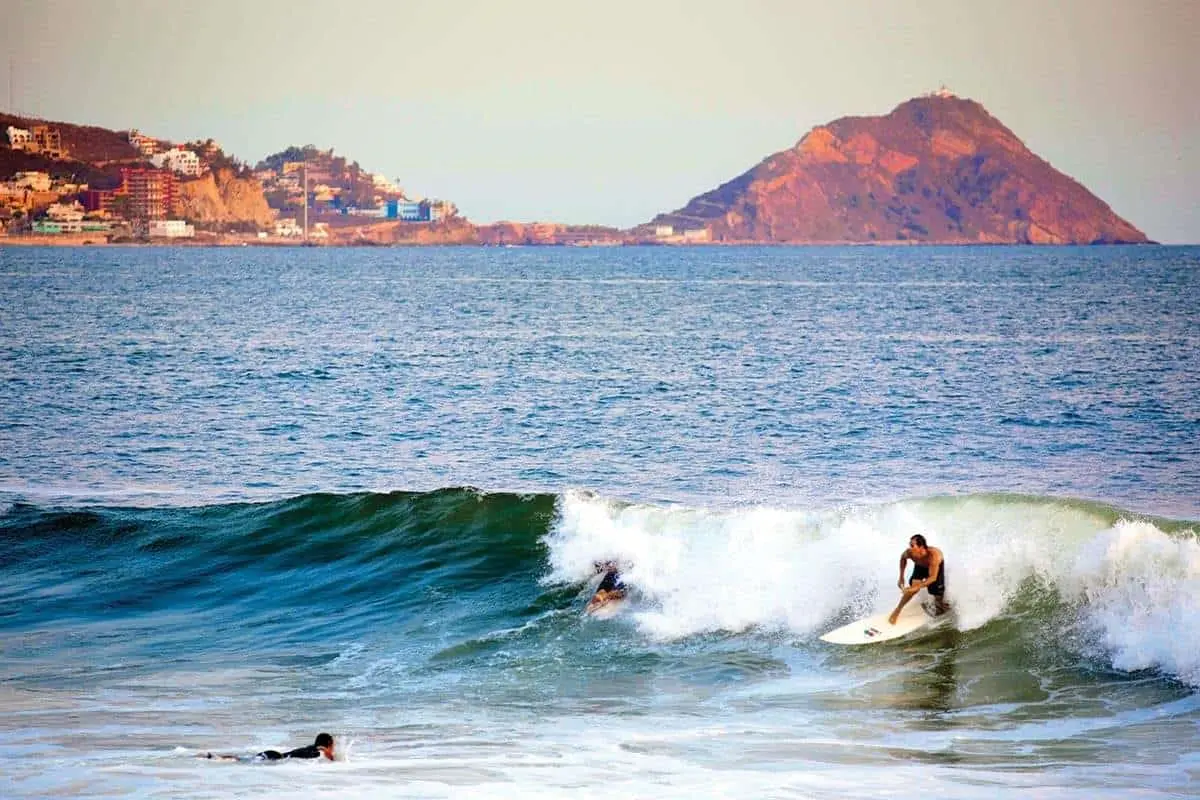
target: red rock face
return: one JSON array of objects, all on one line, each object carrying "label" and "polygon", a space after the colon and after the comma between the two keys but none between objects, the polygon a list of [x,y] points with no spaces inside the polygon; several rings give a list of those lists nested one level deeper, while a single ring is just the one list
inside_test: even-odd
[{"label": "red rock face", "polygon": [[952,96],[928,96],[907,101],[884,117],[844,118],[812,130],[794,148],[774,154],[741,176],[689,202],[683,209],[656,217],[650,225],[672,225],[677,229],[708,228],[714,241],[735,242],[813,243],[818,242],[1024,243],[1051,244],[1144,243],[1148,238],[1078,183],[1039,158],[978,103]]}]

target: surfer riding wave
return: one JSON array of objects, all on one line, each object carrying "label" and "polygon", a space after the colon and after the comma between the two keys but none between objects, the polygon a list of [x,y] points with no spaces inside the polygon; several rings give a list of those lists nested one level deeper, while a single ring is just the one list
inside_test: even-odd
[{"label": "surfer riding wave", "polygon": [[[950,609],[944,598],[945,592],[945,569],[943,553],[939,548],[929,546],[924,535],[918,534],[911,537],[908,548],[902,552],[899,565],[900,573],[898,585],[902,592],[902,596],[897,606],[889,617],[889,624],[895,624],[904,606],[923,588],[933,597],[936,615],[941,615]],[[907,588],[904,581],[907,564],[910,559],[915,563]]]},{"label": "surfer riding wave", "polygon": [[628,590],[621,577],[618,565],[612,561],[598,562],[594,565],[597,573],[603,572],[604,576],[586,607],[586,612],[591,612],[609,603],[625,598]]}]

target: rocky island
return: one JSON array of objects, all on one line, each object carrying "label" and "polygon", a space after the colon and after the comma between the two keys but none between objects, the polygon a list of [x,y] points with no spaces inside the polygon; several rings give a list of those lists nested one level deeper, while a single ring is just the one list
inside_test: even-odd
[{"label": "rocky island", "polygon": [[974,101],[943,91],[906,101],[884,116],[843,118],[810,130],[794,147],[771,155],[738,177],[693,199],[680,209],[659,215],[638,230],[674,236],[697,230],[692,238],[717,242],[828,243],[956,243],[1065,244],[1146,243],[1148,237],[1078,183],[1030,151],[1018,137]]}]

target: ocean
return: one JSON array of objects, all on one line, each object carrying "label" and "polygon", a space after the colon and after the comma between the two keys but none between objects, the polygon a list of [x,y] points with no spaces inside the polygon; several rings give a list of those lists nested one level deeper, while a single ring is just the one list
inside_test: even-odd
[{"label": "ocean", "polygon": [[[875,798],[910,792],[942,798],[1198,797],[1200,786],[1200,247],[932,247],[464,248],[0,248],[0,796],[14,797]],[[945,553],[950,617],[899,641],[849,648],[820,642],[822,632],[896,604],[899,554],[916,532]],[[620,561],[632,600],[612,620],[584,616],[597,560]],[[243,756],[308,744],[323,730],[337,739],[336,762],[235,763],[195,758],[206,751]]]}]

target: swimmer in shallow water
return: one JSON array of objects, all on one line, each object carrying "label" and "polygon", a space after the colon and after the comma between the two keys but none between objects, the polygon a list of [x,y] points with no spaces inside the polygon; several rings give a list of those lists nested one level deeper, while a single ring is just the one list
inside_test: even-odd
[{"label": "swimmer in shallow water", "polygon": [[229,761],[275,761],[289,759],[316,759],[323,758],[331,761],[335,760],[335,747],[333,737],[327,733],[320,733],[316,738],[314,744],[298,748],[282,753],[275,750],[266,750],[250,757],[244,757],[228,754],[216,754],[209,752],[197,756],[206,759]]}]

